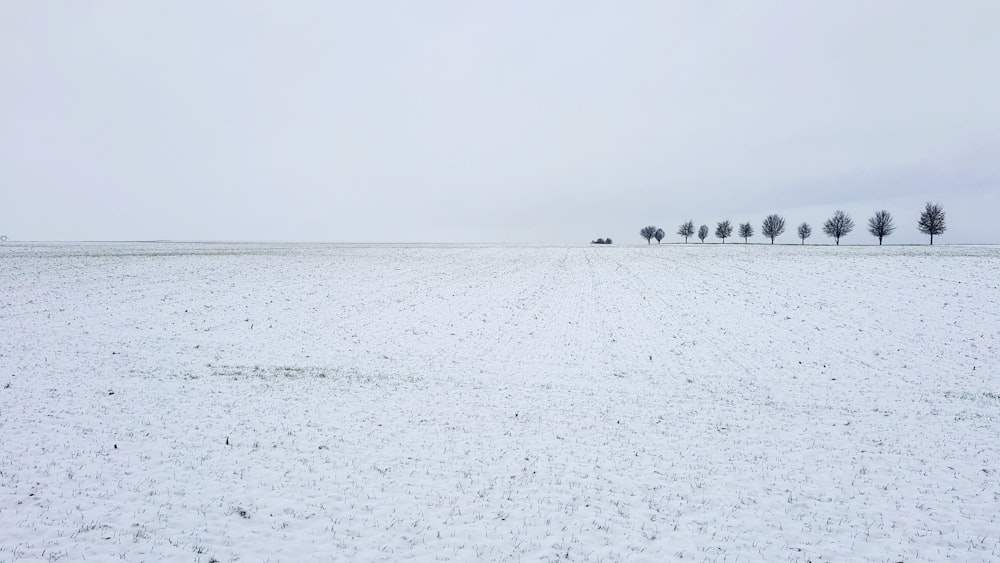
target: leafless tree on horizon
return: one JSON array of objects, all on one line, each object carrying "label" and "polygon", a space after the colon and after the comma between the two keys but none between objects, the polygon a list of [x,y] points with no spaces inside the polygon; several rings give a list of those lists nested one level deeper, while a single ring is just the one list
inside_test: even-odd
[{"label": "leafless tree on horizon", "polygon": [[930,235],[930,244],[933,245],[934,236],[942,234],[946,230],[945,219],[945,213],[939,204],[928,202],[918,221],[918,228],[921,233]]},{"label": "leafless tree on horizon", "polygon": [[834,238],[837,245],[839,245],[839,239],[852,231],[854,227],[853,219],[845,212],[841,210],[837,210],[832,217],[825,222],[823,229],[826,234]]},{"label": "leafless tree on horizon", "polygon": [[884,237],[890,235],[895,229],[892,216],[887,210],[880,210],[868,220],[868,229],[871,234],[879,240],[879,245],[882,245]]}]

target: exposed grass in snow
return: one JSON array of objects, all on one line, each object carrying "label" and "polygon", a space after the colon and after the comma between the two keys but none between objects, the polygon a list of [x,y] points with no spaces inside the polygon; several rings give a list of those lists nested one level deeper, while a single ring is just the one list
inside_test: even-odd
[{"label": "exposed grass in snow", "polygon": [[753,245],[597,247],[101,244],[0,245],[0,560],[300,560],[785,561],[1000,560],[1000,249],[992,247],[812,247]]}]

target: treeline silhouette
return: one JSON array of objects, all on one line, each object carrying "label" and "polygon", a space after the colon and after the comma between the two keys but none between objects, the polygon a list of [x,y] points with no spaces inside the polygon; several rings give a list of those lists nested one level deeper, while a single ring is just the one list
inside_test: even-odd
[{"label": "treeline silhouette", "polygon": [[[941,205],[928,202],[921,213],[917,223],[917,229],[922,233],[930,236],[930,244],[933,245],[935,235],[940,235],[946,231],[945,213]],[[822,226],[823,233],[832,238],[838,246],[840,239],[853,231],[855,224],[851,216],[842,210],[837,210]],[[879,245],[883,245],[883,240],[894,232],[896,228],[893,217],[888,210],[878,210],[868,221],[868,232],[879,241]],[[779,215],[773,214],[766,217],[761,225],[761,234],[773,244],[775,239],[786,231],[785,219]],[[684,237],[684,242],[696,234],[703,244],[710,231],[708,225],[701,225],[696,232],[693,220],[688,220],[678,227],[676,234]],[[665,237],[664,229],[651,225],[640,229],[640,235],[649,245],[654,237],[659,244]],[[714,233],[724,244],[726,239],[733,236],[734,227],[729,219],[717,223]],[[749,222],[738,224],[737,236],[744,239],[745,244],[755,235],[754,226]],[[796,229],[796,233],[802,244],[812,235],[812,227],[804,221]],[[610,244],[612,239],[607,239],[605,243]],[[594,243],[601,243],[602,238]]]}]

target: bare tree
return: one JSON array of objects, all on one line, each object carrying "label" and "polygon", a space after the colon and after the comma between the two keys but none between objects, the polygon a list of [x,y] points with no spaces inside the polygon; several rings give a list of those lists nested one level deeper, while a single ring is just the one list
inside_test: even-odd
[{"label": "bare tree", "polygon": [[930,235],[930,244],[933,245],[933,239],[935,235],[939,235],[946,231],[945,218],[945,213],[940,205],[928,202],[918,221],[918,228],[921,233]]},{"label": "bare tree", "polygon": [[728,219],[717,224],[717,228],[715,232],[715,237],[722,239],[723,245],[726,239],[732,235],[733,228],[731,223]]},{"label": "bare tree", "polygon": [[651,244],[651,240],[655,235],[658,229],[654,226],[648,226],[640,229],[640,235],[645,239],[646,239],[648,244]]},{"label": "bare tree", "polygon": [[654,234],[654,238],[658,241],[658,245],[662,240],[665,236],[665,232],[660,228],[657,228]]},{"label": "bare tree", "polygon": [[748,238],[754,236],[753,226],[748,222],[746,223],[742,223],[739,225],[738,234],[741,237],[745,239],[745,245],[748,241]]},{"label": "bare tree", "polygon": [[765,219],[762,225],[762,234],[771,239],[771,244],[773,244],[776,237],[781,235],[785,230],[785,221],[782,217],[775,214],[771,214]]},{"label": "bare tree", "polygon": [[890,235],[895,229],[892,216],[887,210],[880,210],[868,220],[868,231],[879,240],[879,245],[882,245],[884,237]]},{"label": "bare tree", "polygon": [[701,225],[698,231],[698,237],[703,244],[709,233],[709,227],[706,225]]},{"label": "bare tree", "polygon": [[689,220],[681,225],[678,229],[677,234],[684,237],[686,244],[689,237],[694,235],[695,229],[693,221]]},{"label": "bare tree", "polygon": [[823,229],[826,234],[834,238],[837,245],[839,245],[839,239],[852,231],[854,227],[854,223],[850,215],[838,209],[832,217],[825,222]]},{"label": "bare tree", "polygon": [[812,232],[809,224],[804,222],[797,228],[797,233],[802,242],[803,246],[805,239],[810,237]]}]

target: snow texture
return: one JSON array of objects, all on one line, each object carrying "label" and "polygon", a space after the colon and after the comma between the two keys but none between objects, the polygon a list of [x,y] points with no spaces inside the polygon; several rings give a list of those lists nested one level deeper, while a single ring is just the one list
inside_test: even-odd
[{"label": "snow texture", "polygon": [[5,244],[0,247],[0,561],[219,561],[901,561],[997,561],[1000,553],[1000,251],[995,247],[855,247],[704,244],[618,247],[175,244]]}]

